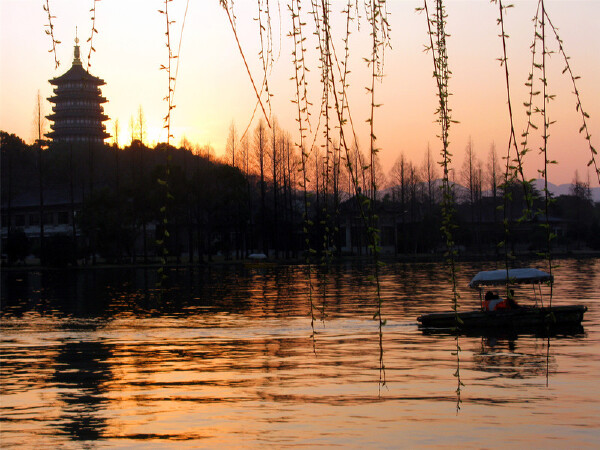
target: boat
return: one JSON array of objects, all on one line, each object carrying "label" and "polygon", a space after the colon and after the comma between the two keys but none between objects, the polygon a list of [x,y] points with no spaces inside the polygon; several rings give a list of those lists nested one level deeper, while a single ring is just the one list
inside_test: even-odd
[{"label": "boat", "polygon": [[262,261],[267,259],[267,255],[263,253],[253,253],[248,256],[248,259],[255,261]]},{"label": "boat", "polygon": [[244,266],[248,268],[262,268],[276,265],[274,261],[269,260],[268,255],[264,253],[253,253],[247,256],[247,260],[244,262]]},{"label": "boat", "polygon": [[[581,329],[581,323],[587,307],[583,305],[567,305],[555,306],[550,303],[545,306],[542,295],[542,285],[550,285],[553,281],[552,275],[534,268],[524,268],[519,269],[484,271],[477,273],[469,283],[469,287],[479,290],[481,307],[477,310],[458,312],[453,311],[424,314],[417,318],[420,329],[437,329],[454,330],[464,332],[475,331],[506,332]],[[534,287],[535,305],[518,305],[514,304],[509,309],[489,309],[489,303],[484,300],[483,290],[502,286],[508,294],[512,285],[530,284]]]}]

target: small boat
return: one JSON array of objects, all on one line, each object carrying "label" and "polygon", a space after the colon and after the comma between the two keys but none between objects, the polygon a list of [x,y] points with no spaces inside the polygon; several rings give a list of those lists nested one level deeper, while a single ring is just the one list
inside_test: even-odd
[{"label": "small boat", "polygon": [[253,253],[248,256],[248,259],[255,261],[262,261],[267,259],[267,255],[263,253]]},{"label": "small boat", "polygon": [[[524,268],[522,269],[498,270],[480,272],[468,283],[471,288],[479,290],[481,305],[481,309],[462,312],[443,312],[424,314],[417,318],[420,328],[429,329],[449,329],[467,332],[472,331],[483,331],[496,332],[500,330],[505,332],[528,331],[546,331],[568,329],[573,328],[580,329],[584,314],[587,310],[586,306],[580,305],[544,306],[542,295],[542,285],[553,283],[553,276],[535,268]],[[506,290],[508,297],[512,297],[512,292],[508,287],[519,284],[529,284],[533,285],[535,297],[535,306],[520,306],[513,301],[511,306],[503,308],[490,308],[491,303],[484,299],[484,288],[503,286]]]},{"label": "small boat", "polygon": [[247,256],[247,260],[244,262],[244,266],[248,268],[263,268],[276,265],[274,261],[269,260],[267,254],[263,253],[253,253]]}]

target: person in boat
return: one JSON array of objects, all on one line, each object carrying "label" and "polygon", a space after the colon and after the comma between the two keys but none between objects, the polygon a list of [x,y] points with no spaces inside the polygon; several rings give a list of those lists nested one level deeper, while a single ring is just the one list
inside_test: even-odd
[{"label": "person in boat", "polygon": [[483,305],[483,309],[486,311],[494,311],[499,308],[497,306],[501,304],[505,301],[499,297],[498,294],[491,291],[487,291],[489,292],[486,292]]},{"label": "person in boat", "polygon": [[508,294],[507,299],[500,298],[498,294],[488,291],[485,296],[484,306],[484,310],[488,311],[505,310],[516,309],[521,308],[514,299],[514,290],[511,289]]},{"label": "person in boat", "polygon": [[505,309],[519,309],[520,307],[514,299],[514,290],[510,289],[508,297],[505,302],[506,302],[507,308]]}]

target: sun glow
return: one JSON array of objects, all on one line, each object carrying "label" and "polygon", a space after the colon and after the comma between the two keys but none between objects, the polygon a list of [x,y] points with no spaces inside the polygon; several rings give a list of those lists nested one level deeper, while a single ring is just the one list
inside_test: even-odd
[{"label": "sun glow", "polygon": [[[174,101],[171,143],[178,145],[184,137],[195,146],[213,145],[217,155],[224,155],[229,126],[233,120],[239,130],[253,129],[261,115],[261,109],[253,116],[256,98],[226,15],[216,1],[190,4],[182,40]],[[114,135],[114,121],[119,118],[119,145],[126,145],[131,139],[130,120],[142,106],[146,121],[146,143],[165,142],[164,118],[166,110],[167,77],[159,68],[167,61],[163,17],[143,2],[101,2],[97,8],[90,73],[104,79],[105,112],[112,120],[106,123],[108,132]],[[451,2],[447,7],[448,14],[451,102],[454,117],[459,123],[453,125],[450,132],[453,166],[460,169],[466,144],[472,139],[479,159],[484,160],[492,143],[503,156],[508,140],[506,92],[502,69],[497,60],[502,51],[496,24],[497,7],[482,1]],[[36,0],[4,0],[0,6],[2,64],[0,68],[0,122],[5,130],[32,141],[31,112],[38,89],[45,99],[52,94],[47,80],[63,73],[70,67],[76,25],[81,39],[83,64],[87,67],[89,27],[89,7],[78,1],[51,2],[61,67],[55,71],[53,57],[48,55],[49,39],[43,32],[47,17]],[[386,50],[384,82],[376,85],[375,99],[383,105],[375,113],[375,130],[383,166],[390,168],[401,153],[418,165],[428,145],[437,156],[439,147],[434,113],[437,105],[430,55],[422,51],[427,39],[425,18],[413,11],[421,2],[391,2],[388,6],[392,28],[392,48]],[[595,81],[600,70],[600,42],[592,37],[600,2],[547,2],[547,7],[559,30],[576,73],[592,136],[599,126],[600,104],[589,100],[600,97],[600,86]],[[581,124],[569,80],[561,75],[562,63],[558,55],[552,55],[549,85],[556,98],[550,105],[551,120],[559,119],[551,130],[550,150],[559,164],[551,169],[554,182],[570,182],[576,169],[584,178],[591,151],[578,131]],[[273,66],[269,68],[270,113],[293,138],[298,134],[295,118],[294,91],[291,41],[286,35],[291,21],[283,6],[280,13],[273,13]],[[530,65],[531,19],[535,11],[535,2],[517,1],[506,18],[511,83],[518,135],[523,130],[526,118],[522,103],[528,92],[524,85]],[[369,101],[365,92],[370,72],[362,58],[370,53],[367,26],[350,36],[351,53],[348,98],[359,145],[364,146],[370,141],[366,123]],[[255,4],[235,3],[238,36],[255,82],[262,81],[262,67]],[[317,127],[322,89],[311,35],[307,57],[313,134],[323,132]],[[174,1],[169,5],[175,43],[179,39],[186,1]],[[332,23],[338,59],[342,54],[343,15],[337,13]],[[342,10],[346,2],[333,1],[333,11]],[[537,165],[531,164],[528,175],[537,176]],[[307,27],[312,26],[312,18],[307,17]],[[555,40],[548,45],[555,51]]]}]

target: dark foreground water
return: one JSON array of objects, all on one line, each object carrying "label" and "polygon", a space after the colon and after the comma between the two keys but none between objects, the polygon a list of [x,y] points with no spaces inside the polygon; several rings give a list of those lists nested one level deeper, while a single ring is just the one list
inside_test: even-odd
[{"label": "dark foreground water", "polygon": [[[442,264],[391,264],[381,270],[384,328],[373,317],[378,307],[368,267],[342,264],[327,274],[312,272],[312,317],[308,278],[305,267],[255,267],[239,266],[175,271],[161,301],[152,291],[156,276],[153,269],[87,270],[68,272],[3,272],[1,290],[0,443],[2,448],[173,448],[324,446],[350,448],[470,447],[475,448],[591,448],[600,446],[600,259],[559,260],[553,304],[580,303],[588,305],[582,332],[548,338],[530,335],[489,337],[460,337],[457,361],[455,337],[445,334],[426,335],[417,328],[416,317],[423,312],[449,309],[450,285]],[[480,268],[495,268],[490,264],[461,264],[458,282],[465,310],[479,303],[465,285]],[[516,291],[520,299],[530,294],[530,288]],[[457,396],[457,366],[463,387]]]}]

